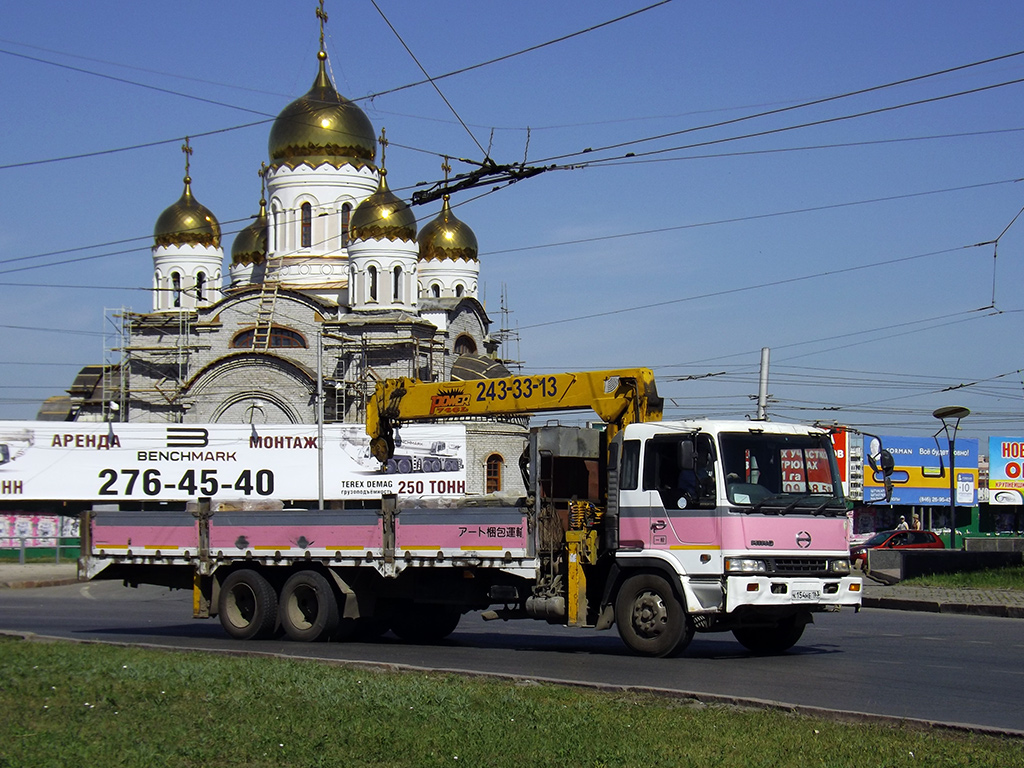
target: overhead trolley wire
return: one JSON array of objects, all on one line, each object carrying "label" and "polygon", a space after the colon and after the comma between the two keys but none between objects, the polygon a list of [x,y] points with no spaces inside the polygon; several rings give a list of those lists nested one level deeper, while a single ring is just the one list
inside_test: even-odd
[{"label": "overhead trolley wire", "polygon": [[[272,122],[277,116],[264,112],[213,99],[196,96],[183,92],[143,83],[0,48],[2,54],[98,77],[121,83],[228,108],[263,116],[267,119],[204,132],[195,131],[188,134],[193,138],[206,136],[248,128]],[[395,88],[349,99],[354,102],[372,101],[378,97],[445,79],[529,53],[617,23],[667,4],[672,0],[661,1],[572,33],[473,65]],[[171,139],[157,140],[129,146],[38,160],[25,161],[0,165],[1,170],[100,156],[180,142],[184,137],[180,136]],[[181,76],[165,73],[154,73],[174,77]],[[445,153],[430,152],[440,157]],[[107,62],[101,62],[119,66],[126,66]],[[395,144],[407,149],[415,149]]]},{"label": "overhead trolley wire", "polygon": [[[1022,50],[974,62],[865,88],[764,111],[753,114],[628,141],[611,144],[596,148],[588,148],[577,152],[547,157],[533,162],[545,163],[597,152],[609,151],[637,144],[660,140],[699,131],[728,126],[751,120],[772,116],[913,83],[1024,55]],[[1024,81],[1023,78],[955,93],[883,108],[843,117],[831,118],[821,122],[830,122],[873,114],[877,111],[886,111],[979,92]],[[821,124],[819,121],[770,131],[777,132]],[[750,135],[720,140],[728,141],[762,135],[761,132]],[[696,147],[719,142],[709,142],[689,146],[684,148]]]},{"label": "overhead trolley wire", "polygon": [[519,331],[622,314],[660,307],[690,302],[698,300],[752,291],[761,288],[791,284],[818,278],[845,274],[888,265],[901,263],[968,250],[982,244],[973,244],[938,250],[909,256],[901,257],[815,273],[719,290],[635,306],[603,311],[520,326]]}]

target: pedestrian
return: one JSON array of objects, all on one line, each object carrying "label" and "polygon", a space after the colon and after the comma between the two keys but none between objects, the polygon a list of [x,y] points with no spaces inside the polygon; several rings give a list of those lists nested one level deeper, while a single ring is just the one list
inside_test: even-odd
[{"label": "pedestrian", "polygon": [[912,530],[921,530],[922,526],[920,516],[916,512],[912,514],[911,527]]},{"label": "pedestrian", "polygon": [[899,523],[896,527],[896,530],[902,531],[905,530],[909,530],[909,526],[906,521],[905,516],[900,516]]}]

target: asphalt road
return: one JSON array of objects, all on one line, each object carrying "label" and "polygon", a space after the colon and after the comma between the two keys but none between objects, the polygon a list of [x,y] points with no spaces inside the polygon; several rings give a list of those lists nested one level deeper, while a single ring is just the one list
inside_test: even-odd
[{"label": "asphalt road", "polygon": [[659,689],[770,701],[802,706],[1024,731],[1024,672],[1019,663],[1024,651],[1024,625],[1015,619],[906,612],[876,609],[820,615],[793,650],[778,657],[753,657],[728,634],[697,635],[686,654],[678,659],[646,659],[629,655],[615,633],[565,629],[534,621],[484,622],[476,614],[466,616],[454,634],[442,644],[431,646],[403,644],[388,634],[375,643],[300,644],[284,640],[245,642],[229,640],[215,620],[191,620],[191,594],[152,587],[128,589],[114,582],[0,591],[0,629],[69,638],[221,650],[240,649],[288,655],[458,670]]}]

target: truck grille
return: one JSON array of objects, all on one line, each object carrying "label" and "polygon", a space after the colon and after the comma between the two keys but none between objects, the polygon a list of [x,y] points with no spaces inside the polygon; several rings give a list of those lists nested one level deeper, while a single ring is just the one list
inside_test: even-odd
[{"label": "truck grille", "polygon": [[778,575],[794,575],[816,573],[827,573],[828,561],[824,558],[769,558],[768,563],[769,572]]}]

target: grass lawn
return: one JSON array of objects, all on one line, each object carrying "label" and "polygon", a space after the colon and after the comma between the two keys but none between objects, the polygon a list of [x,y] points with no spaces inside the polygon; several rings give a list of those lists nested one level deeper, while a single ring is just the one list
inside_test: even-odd
[{"label": "grass lawn", "polygon": [[1019,566],[1010,568],[988,569],[983,571],[928,575],[905,580],[899,583],[914,586],[933,586],[951,588],[993,589],[1024,590],[1024,567]]},{"label": "grass lawn", "polygon": [[356,670],[318,662],[226,656],[197,652],[169,652],[58,642],[44,643],[0,637],[0,767],[13,766],[293,766],[646,766],[851,766],[1024,766],[1024,741],[960,733],[810,719],[776,711],[704,706],[690,702],[630,693],[610,693],[533,683],[461,678],[449,675]]}]

